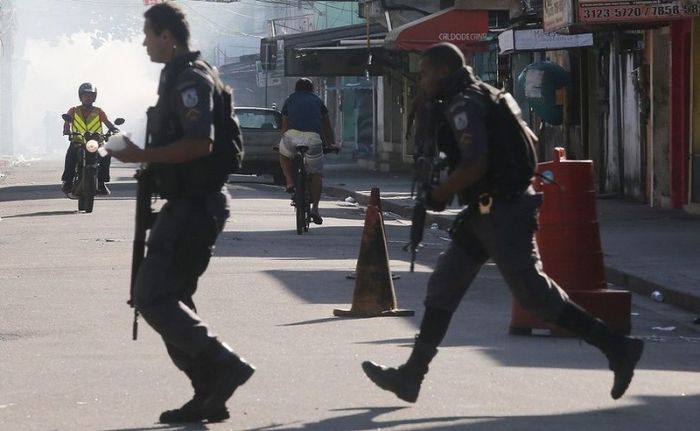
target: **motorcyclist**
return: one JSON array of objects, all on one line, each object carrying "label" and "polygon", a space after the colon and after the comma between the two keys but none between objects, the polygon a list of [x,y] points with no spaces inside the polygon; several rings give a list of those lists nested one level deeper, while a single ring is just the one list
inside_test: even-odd
[{"label": "motorcyclist", "polygon": [[[97,96],[97,89],[92,83],[86,82],[79,85],[78,94],[81,105],[69,109],[67,114],[72,120],[64,122],[63,135],[69,135],[72,131],[82,135],[87,131],[92,132],[103,133],[102,124],[104,123],[111,132],[119,131],[110,120],[102,109],[93,105]],[[77,158],[77,152],[73,144],[76,138],[72,138],[67,150],[65,158],[64,170],[62,176],[62,191],[68,195],[71,191]],[[104,157],[98,155],[98,182],[97,195],[109,195],[110,192],[105,183],[110,181],[109,169],[112,157],[108,155]]]}]

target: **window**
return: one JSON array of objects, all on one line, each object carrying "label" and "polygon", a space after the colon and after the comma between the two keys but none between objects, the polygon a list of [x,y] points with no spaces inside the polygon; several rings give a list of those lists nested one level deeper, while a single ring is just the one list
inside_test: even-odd
[{"label": "window", "polygon": [[279,130],[281,127],[281,117],[279,113],[271,110],[236,109],[235,112],[239,120],[241,128],[256,129],[262,129]]}]

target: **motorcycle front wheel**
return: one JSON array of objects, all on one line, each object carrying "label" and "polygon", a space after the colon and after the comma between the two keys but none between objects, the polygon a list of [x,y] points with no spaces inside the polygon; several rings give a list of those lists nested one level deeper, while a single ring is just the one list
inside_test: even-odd
[{"label": "motorcycle front wheel", "polygon": [[97,182],[96,169],[92,168],[85,168],[85,174],[82,179],[82,185],[79,196],[79,211],[84,211],[87,213],[91,213],[93,209],[97,186]]}]

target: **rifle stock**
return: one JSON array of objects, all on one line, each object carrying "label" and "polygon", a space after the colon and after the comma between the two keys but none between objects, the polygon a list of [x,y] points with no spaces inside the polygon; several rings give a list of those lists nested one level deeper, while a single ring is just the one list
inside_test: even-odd
[{"label": "rifle stock", "polygon": [[426,210],[422,201],[417,201],[413,209],[410,236],[410,241],[409,246],[411,254],[410,268],[410,272],[414,272],[414,268],[417,251],[419,246],[422,241],[426,215]]},{"label": "rifle stock", "polygon": [[411,253],[410,272],[414,272],[415,261],[417,252],[421,242],[422,242],[426,219],[426,209],[424,201],[427,195],[435,185],[439,184],[440,172],[446,165],[445,160],[431,157],[421,157],[416,163],[414,179],[414,185],[418,183],[418,191],[416,195],[416,202],[413,209],[412,216],[412,221],[410,233],[410,241],[406,246]]},{"label": "rifle stock", "polygon": [[133,298],[136,281],[140,265],[145,255],[146,233],[150,227],[153,214],[151,208],[151,192],[148,177],[148,171],[142,168],[137,171],[135,175],[137,182],[136,214],[135,217],[135,230],[132,253],[132,265],[130,295],[129,305],[134,309],[134,316],[132,332],[132,339],[136,341],[138,330],[138,311],[135,306]]},{"label": "rifle stock", "polygon": [[[151,200],[153,191],[151,185],[150,173],[146,166],[142,165],[136,172],[134,176],[137,181],[136,212],[135,217],[135,230],[132,253],[132,266],[130,288],[130,299],[126,302],[134,309],[134,313],[132,329],[132,339],[137,341],[138,329],[138,319],[139,313],[134,302],[134,291],[137,277],[140,265],[145,255],[146,236],[147,232],[150,228],[154,218],[154,214],[151,207]],[[153,108],[149,108],[147,112],[147,124],[146,129],[145,148],[149,147],[150,130],[148,126]]]}]

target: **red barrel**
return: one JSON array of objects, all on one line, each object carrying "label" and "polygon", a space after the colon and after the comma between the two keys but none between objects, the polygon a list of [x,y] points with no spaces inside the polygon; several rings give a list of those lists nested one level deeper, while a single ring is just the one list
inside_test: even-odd
[{"label": "red barrel", "polygon": [[563,148],[555,148],[554,161],[539,163],[537,171],[540,175],[535,183],[536,190],[543,193],[544,197],[539,216],[539,229],[536,236],[542,260],[544,271],[566,290],[587,290],[602,289],[606,286],[596,207],[596,194],[593,182],[593,161],[566,160],[566,156]]},{"label": "red barrel", "polygon": [[[593,166],[590,160],[579,161],[566,159],[565,149],[556,147],[553,161],[540,163],[537,170],[539,175],[534,188],[543,194],[543,202],[539,215],[539,228],[536,236],[544,271],[577,303],[621,333],[629,333],[631,328],[630,319],[631,297],[629,291],[607,290],[596,208],[596,194],[593,182]],[[523,310],[514,298],[509,333],[519,335],[530,334],[534,328],[549,329],[552,335],[568,335],[559,329],[548,324]]]}]

